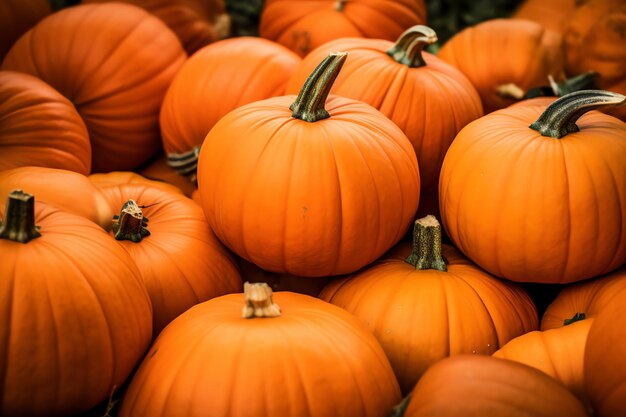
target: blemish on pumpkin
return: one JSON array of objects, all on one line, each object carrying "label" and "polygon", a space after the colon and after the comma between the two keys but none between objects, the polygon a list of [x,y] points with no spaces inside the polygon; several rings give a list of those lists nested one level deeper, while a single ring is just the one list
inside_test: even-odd
[{"label": "blemish on pumpkin", "polygon": [[306,218],[306,214],[308,210],[308,207],[307,206],[303,206],[302,209],[302,217],[303,219]]},{"label": "blemish on pumpkin", "polygon": [[158,348],[156,349],[150,353],[149,359],[150,358],[154,357],[158,350]]}]

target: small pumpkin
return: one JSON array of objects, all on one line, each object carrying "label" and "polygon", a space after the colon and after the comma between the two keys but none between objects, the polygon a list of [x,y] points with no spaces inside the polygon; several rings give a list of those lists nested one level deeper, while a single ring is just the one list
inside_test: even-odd
[{"label": "small pumpkin", "polygon": [[20,36],[26,32],[39,21],[51,13],[50,4],[48,0],[2,0],[0,3],[0,27],[3,29],[0,32],[0,62],[15,42]]},{"label": "small pumpkin", "polygon": [[378,258],[402,237],[413,219],[419,199],[420,180],[415,152],[407,137],[393,122],[367,104],[338,96],[326,97],[348,54],[334,52],[322,62],[305,84],[299,96],[276,97],[240,107],[223,117],[208,134],[202,146],[198,164],[198,180],[201,200],[206,217],[219,239],[236,254],[268,271],[310,277],[337,275],[353,272]]},{"label": "small pumpkin", "polygon": [[139,361],[150,343],[152,312],[150,301],[137,269],[127,253],[98,226],[83,218],[40,203],[35,203],[32,195],[15,190],[8,196],[6,208],[0,208],[0,251],[2,258],[0,265],[0,371],[3,381],[0,397],[0,416],[32,416],[71,415],[89,409],[109,397],[114,390],[120,387]]},{"label": "small pumpkin", "polygon": [[417,24],[424,24],[426,20],[426,8],[424,0],[331,0],[321,1],[299,0],[265,0],[259,30],[262,37],[278,42],[302,56],[323,44],[332,40],[348,37],[361,37],[394,40],[406,29]]},{"label": "small pumpkin", "polygon": [[515,281],[547,283],[569,283],[608,273],[626,262],[626,173],[623,162],[626,157],[626,124],[613,117],[590,110],[626,102],[626,96],[602,91],[580,91],[562,97],[545,109],[540,106],[517,106],[495,112],[471,123],[460,132],[446,154],[441,172],[439,189],[442,218],[449,237],[465,255],[492,274]]},{"label": "small pumpkin", "polygon": [[171,323],[162,333],[151,348],[130,385],[121,405],[120,417],[174,416],[184,408],[186,417],[215,416],[298,416],[321,417],[359,416],[370,417],[384,416],[400,398],[400,392],[389,363],[375,338],[353,317],[341,309],[309,296],[286,292],[273,293],[268,284],[245,284],[243,294],[231,294],[213,299],[193,307]]},{"label": "small pumpkin", "polygon": [[69,170],[86,175],[91,171],[91,146],[86,126],[71,102],[46,83],[31,75],[10,71],[0,71],[0,142],[0,171],[23,166],[39,166]]},{"label": "small pumpkin", "polygon": [[51,85],[72,102],[82,117],[88,129],[93,151],[92,168],[96,173],[117,170],[131,170],[150,160],[160,149],[158,113],[167,88],[187,56],[175,35],[157,18],[135,6],[118,3],[81,5],[64,9],[44,19],[19,39],[7,55],[1,69],[23,72],[36,76]]}]

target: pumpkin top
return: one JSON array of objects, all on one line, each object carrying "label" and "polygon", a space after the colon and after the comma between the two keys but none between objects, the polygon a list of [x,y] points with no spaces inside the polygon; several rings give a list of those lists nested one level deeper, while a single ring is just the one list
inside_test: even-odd
[{"label": "pumpkin top", "polygon": [[266,283],[252,283],[246,282],[244,285],[244,293],[245,305],[243,309],[242,316],[244,318],[249,318],[276,317],[280,316],[280,307],[272,302],[272,288]]},{"label": "pumpkin top", "polygon": [[398,39],[392,48],[388,49],[386,53],[399,63],[414,68],[426,65],[424,58],[422,56],[422,52],[425,46],[435,43],[438,39],[434,30],[427,26],[421,25],[416,25],[405,31]]},{"label": "pumpkin top", "polygon": [[437,219],[432,214],[415,221],[413,235],[413,246],[411,254],[406,258],[406,262],[414,266],[419,270],[430,269],[434,269],[440,271],[447,271],[446,259],[442,257],[441,238],[441,227]]},{"label": "pumpkin top", "polygon": [[26,193],[21,190],[14,190],[9,195],[6,204],[5,218],[0,225],[0,239],[6,239],[22,243],[26,243],[33,239],[41,236],[39,229],[35,224],[34,204],[35,200],[33,195]]}]

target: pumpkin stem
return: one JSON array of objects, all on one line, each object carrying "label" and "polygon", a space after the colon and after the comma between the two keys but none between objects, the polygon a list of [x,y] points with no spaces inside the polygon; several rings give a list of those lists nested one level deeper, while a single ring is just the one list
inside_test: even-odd
[{"label": "pumpkin stem", "polygon": [[575,123],[584,113],[595,109],[626,104],[626,96],[620,94],[602,90],[583,90],[568,94],[560,98],[551,104],[535,122],[530,125],[530,128],[539,132],[543,136],[550,137],[558,139],[570,133],[579,131],[578,127]]},{"label": "pumpkin stem", "polygon": [[200,146],[195,146],[190,151],[182,153],[177,153],[173,152],[167,154],[167,165],[179,174],[188,178],[191,182],[195,182],[197,178],[197,166],[200,150]]},{"label": "pumpkin stem", "polygon": [[526,93],[522,88],[513,83],[509,83],[505,84],[502,84],[496,87],[496,93],[501,96],[507,98],[511,98],[516,100],[520,100],[524,98]]},{"label": "pumpkin stem", "polygon": [[441,244],[441,227],[435,216],[429,215],[415,221],[413,235],[413,248],[411,254],[407,257],[405,261],[420,270],[431,269],[442,271],[447,271],[447,263],[445,259],[442,255]]},{"label": "pumpkin stem", "polygon": [[587,318],[585,313],[580,313],[576,312],[572,318],[566,319],[564,320],[563,325],[566,326],[578,321],[581,321]]},{"label": "pumpkin stem", "polygon": [[245,305],[243,309],[242,316],[244,318],[252,318],[277,317],[281,315],[280,307],[272,301],[272,288],[266,283],[254,283],[244,282],[244,293]]},{"label": "pumpkin stem", "polygon": [[308,122],[315,122],[330,117],[329,113],[325,110],[325,102],[334,82],[340,71],[347,57],[347,52],[332,52],[318,65],[305,82],[297,98],[290,107],[292,111],[292,117]]},{"label": "pumpkin stem", "polygon": [[35,224],[34,204],[35,200],[33,195],[24,192],[18,189],[9,193],[5,209],[4,219],[0,225],[0,239],[6,239],[21,243],[26,243],[33,239],[41,236],[39,229]]},{"label": "pumpkin stem", "polygon": [[400,403],[399,403],[393,407],[389,416],[390,417],[402,417],[405,415],[406,411],[407,410],[411,400],[411,394],[410,392],[407,396],[402,399]]},{"label": "pumpkin stem", "polygon": [[345,6],[346,0],[337,0],[334,5],[334,10],[341,12],[343,12],[345,8]]},{"label": "pumpkin stem", "polygon": [[422,55],[422,51],[426,46],[434,43],[438,40],[436,32],[428,26],[421,25],[417,25],[408,29],[399,37],[394,45],[386,53],[399,63],[414,68],[425,66],[426,63]]},{"label": "pumpkin stem", "polygon": [[134,242],[139,242],[145,237],[149,236],[150,232],[147,227],[148,218],[144,217],[141,209],[134,200],[130,199],[122,207],[120,215],[114,215],[114,220],[118,220],[113,225],[114,236],[116,240],[130,240]]}]

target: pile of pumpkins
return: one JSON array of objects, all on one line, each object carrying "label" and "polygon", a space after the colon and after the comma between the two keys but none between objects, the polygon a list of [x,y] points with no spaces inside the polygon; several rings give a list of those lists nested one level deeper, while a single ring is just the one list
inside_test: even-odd
[{"label": "pile of pumpkins", "polygon": [[[626,43],[626,4],[621,0],[526,0],[513,17],[487,21],[459,32],[435,56],[424,49],[438,41],[435,29],[428,27],[424,0],[265,0],[258,37],[229,37],[229,17],[221,0],[88,0],[52,13],[47,0],[2,0],[0,7],[0,416],[75,416],[108,401],[105,416],[142,417],[259,416],[626,416],[626,274]],[[559,285],[560,292],[545,311],[537,310],[526,283]]]}]

